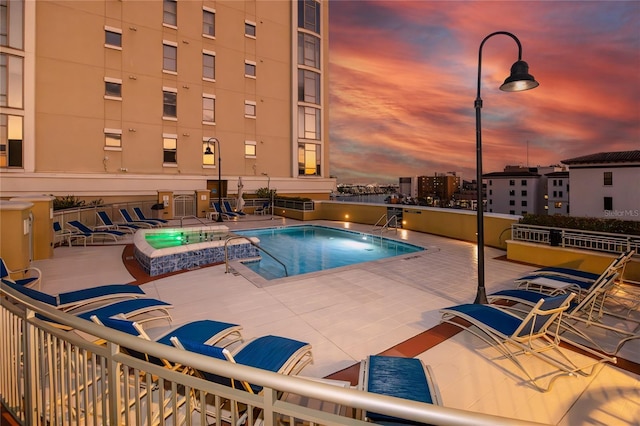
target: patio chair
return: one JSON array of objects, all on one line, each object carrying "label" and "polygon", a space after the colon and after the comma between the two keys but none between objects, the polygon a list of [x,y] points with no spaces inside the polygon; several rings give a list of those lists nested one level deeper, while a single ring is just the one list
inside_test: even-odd
[{"label": "patio chair", "polygon": [[268,202],[264,202],[262,206],[257,207],[254,211],[254,214],[259,215],[257,214],[262,215],[266,214],[270,206],[270,203]]},{"label": "patio chair", "polygon": [[106,211],[96,211],[98,216],[103,225],[97,226],[96,230],[102,229],[113,230],[119,230],[123,232],[131,233],[135,233],[135,231],[141,229],[142,227],[134,224],[116,223],[113,222]]},{"label": "patio chair", "polygon": [[[431,368],[420,360],[415,358],[407,358],[372,355],[361,361],[358,389],[363,391],[406,399],[436,405],[442,405],[441,397]],[[363,411],[363,419],[372,422],[382,424],[410,424],[408,421],[389,416],[371,412]]]},{"label": "patio chair", "polygon": [[635,250],[630,250],[622,253],[612,261],[608,267],[600,274],[592,273],[576,269],[559,267],[546,267],[531,272],[526,275],[515,280],[518,288],[522,288],[528,290],[535,289],[547,292],[553,291],[554,288],[566,288],[579,294],[584,290],[588,290],[594,282],[605,277],[608,273],[619,271],[619,277],[622,278],[626,265],[635,253]]},{"label": "patio chair", "polygon": [[12,270],[8,268],[3,258],[0,258],[0,277],[3,281],[6,280],[21,286],[30,287],[40,286],[42,272],[36,267],[31,267],[19,270]]},{"label": "patio chair", "polygon": [[119,284],[105,285],[73,291],[60,293],[54,296],[34,289],[25,287],[3,279],[2,282],[19,292],[33,299],[50,305],[62,311],[68,312],[82,308],[86,308],[93,304],[112,302],[118,299],[145,297],[146,293],[138,286],[123,284]]},{"label": "patio chair", "polygon": [[[606,309],[604,305],[607,299],[609,290],[615,285],[615,280],[618,275],[617,271],[613,272],[606,277],[597,281],[592,286],[579,302],[572,303],[559,319],[559,330],[561,339],[565,339],[564,334],[570,333],[586,341],[598,350],[610,355],[615,354],[626,341],[640,338],[638,330],[640,320],[634,318],[630,315],[621,315]],[[492,303],[500,300],[513,302],[517,304],[510,306],[506,309],[519,311],[525,310],[533,306],[541,299],[548,296],[547,294],[530,290],[510,289],[491,294],[486,297]],[[583,324],[587,330],[591,327],[595,327],[601,330],[612,332],[616,343],[613,349],[605,347],[584,331],[576,327],[579,324]],[[617,325],[607,324],[606,316],[623,320],[629,327],[625,329],[616,319]],[[576,344],[575,340],[566,340],[571,344]]]},{"label": "patio chair", "polygon": [[92,243],[94,241],[94,237],[98,236],[101,237],[107,237],[112,238],[116,242],[118,241],[118,237],[122,237],[126,235],[124,232],[115,230],[96,230],[92,229],[78,220],[68,221],[68,225],[78,230],[78,234],[82,235],[86,238],[90,238]]},{"label": "patio chair", "polygon": [[234,213],[239,216],[244,216],[247,214],[241,211],[234,211],[229,202],[227,201],[223,201],[223,205],[225,210],[225,213],[230,213],[228,212]]},{"label": "patio chair", "polygon": [[164,219],[158,218],[147,218],[142,211],[142,209],[138,207],[134,207],[133,210],[134,210],[134,214],[137,216],[138,220],[145,221],[152,221],[156,222],[160,224],[166,224],[170,221]]},{"label": "patio chair", "polygon": [[[616,358],[606,356],[583,346],[575,344],[594,358],[587,365],[579,366],[560,350],[560,322],[559,318],[568,307],[575,294],[567,294],[540,299],[523,318],[497,306],[478,304],[465,304],[442,309],[442,321],[459,327],[471,333],[501,353],[507,359],[513,362],[525,375],[529,384],[539,391],[546,392],[550,390],[556,379],[562,376],[591,375],[598,364],[605,362],[616,363]],[[552,366],[554,370],[542,373],[535,379],[518,357],[522,355],[532,355]],[[548,378],[549,382],[545,388],[537,382],[543,377]],[[551,326],[555,330],[548,330]]]},{"label": "patio chair", "polygon": [[[190,322],[170,330],[154,340],[150,338],[139,323],[117,318],[100,317],[94,314],[91,319],[97,323],[113,329],[139,337],[143,339],[170,346],[174,346],[170,339],[174,337],[181,339],[185,339],[207,345],[223,345],[225,347],[239,341],[242,341],[241,329],[240,325],[210,320],[202,320]],[[179,369],[180,366],[166,359],[161,359],[154,356],[126,348],[126,350],[130,355],[143,360],[175,370]]]},{"label": "patio chair", "polygon": [[216,202],[212,202],[212,205],[215,211],[224,218],[228,219],[232,219],[240,216],[234,212],[230,211],[226,211],[222,208],[221,208],[220,204]]},{"label": "patio chair", "polygon": [[71,248],[73,240],[80,239],[83,241],[84,246],[86,246],[86,236],[75,231],[63,228],[59,221],[53,221],[54,239],[54,246],[60,243],[67,243]]},{"label": "patio chair", "polygon": [[[186,339],[180,339],[174,336],[170,339],[174,346],[188,351],[221,360],[288,375],[296,375],[307,365],[312,362],[311,345],[303,342],[283,337],[268,335],[251,340],[245,343],[232,352],[225,348],[205,345]],[[198,405],[193,407],[209,416],[216,417],[220,416],[222,420],[233,425],[254,424],[254,413],[248,406],[242,413],[236,401],[225,409],[221,406],[230,401],[221,402],[216,399],[214,402],[216,410],[210,411]],[[244,381],[240,382],[232,378],[196,369],[190,368],[190,372],[197,377],[219,384],[237,389],[242,389],[256,395],[262,391],[262,387]],[[190,400],[197,404],[203,399],[195,395]],[[261,420],[257,420],[255,424],[260,424]]]},{"label": "patio chair", "polygon": [[120,208],[119,211],[125,223],[132,224],[147,228],[153,228],[161,226],[161,223],[151,220],[134,220],[132,216],[131,216],[126,208]]}]

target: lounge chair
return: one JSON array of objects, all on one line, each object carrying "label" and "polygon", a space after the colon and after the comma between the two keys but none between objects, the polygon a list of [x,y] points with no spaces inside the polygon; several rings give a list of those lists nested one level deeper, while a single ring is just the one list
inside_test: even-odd
[{"label": "lounge chair", "polygon": [[265,215],[268,210],[270,206],[270,203],[268,202],[264,202],[262,206],[257,207],[254,211],[254,214]]},{"label": "lounge chair", "polygon": [[212,204],[214,208],[215,211],[224,218],[229,219],[233,219],[239,217],[239,215],[233,212],[225,211],[225,210],[221,208],[220,204],[216,202],[213,202]]},{"label": "lounge chair", "polygon": [[156,218],[146,218],[142,211],[142,209],[138,207],[134,207],[133,210],[134,210],[134,214],[137,216],[138,220],[145,221],[154,221],[158,223],[165,224],[166,224],[170,221],[164,219]]},{"label": "lounge chair", "polygon": [[[621,315],[606,309],[604,305],[607,299],[609,290],[615,285],[615,280],[618,275],[617,271],[596,282],[582,298],[579,302],[572,303],[559,319],[561,338],[570,333],[586,341],[600,351],[612,355],[616,353],[625,342],[640,338],[640,334],[637,329],[640,322],[628,315]],[[540,299],[548,296],[547,294],[530,290],[510,289],[491,294],[486,297],[491,303],[502,300],[517,303],[507,309],[523,311],[522,305],[526,309],[535,305]],[[598,329],[612,332],[616,341],[615,347],[607,349],[586,333],[590,326]],[[623,320],[632,327],[625,329],[621,327],[620,321],[616,320],[617,326],[607,323],[606,317],[611,317]],[[576,328],[577,324],[583,324],[587,329]],[[568,342],[574,344],[573,340]]]},{"label": "lounge chair", "polygon": [[82,308],[85,308],[92,304],[113,302],[118,299],[145,297],[144,291],[138,286],[122,284],[106,285],[68,292],[61,293],[55,296],[30,288],[25,287],[3,279],[3,282],[12,288],[33,299],[50,305],[62,311],[67,312]]},{"label": "lounge chair", "polygon": [[[523,318],[497,306],[478,304],[465,304],[442,309],[442,322],[450,323],[472,333],[497,350],[516,365],[527,377],[526,381],[541,392],[549,391],[557,378],[567,375],[572,376],[578,374],[589,377],[594,371],[596,366],[603,362],[616,362],[616,358],[606,356],[587,347],[572,343],[592,356],[592,362],[583,366],[578,366],[559,349],[560,337],[560,317],[574,297],[574,292],[562,295],[540,299]],[[553,371],[543,373],[535,379],[519,359],[520,355],[532,355],[554,367]],[[549,382],[546,387],[539,385],[538,380],[542,377],[548,378]]]},{"label": "lounge chair", "polygon": [[114,241],[118,241],[118,237],[122,237],[126,235],[126,233],[120,231],[114,230],[96,230],[92,229],[78,220],[68,221],[68,225],[78,230],[78,234],[82,235],[86,238],[90,238],[92,243],[95,236],[113,238]]},{"label": "lounge chair", "polygon": [[71,247],[73,241],[81,239],[83,242],[84,246],[86,246],[86,236],[77,232],[79,231],[73,231],[68,229],[64,229],[58,220],[53,222],[54,238],[54,246],[60,243],[67,243]]},{"label": "lounge chair", "polygon": [[[406,358],[383,356],[370,356],[366,359],[361,361],[360,370],[360,378],[358,384],[358,389],[368,392],[396,397],[436,405],[442,405],[441,397],[431,369],[420,360],[415,358]],[[413,424],[409,421],[371,412],[363,411],[363,419],[372,422],[382,424]]]},{"label": "lounge chair", "polygon": [[121,208],[119,211],[124,221],[128,224],[132,224],[147,228],[153,228],[161,226],[159,222],[151,220],[134,220],[133,218],[125,208]]},{"label": "lounge chair", "polygon": [[[215,344],[227,346],[231,344],[242,340],[241,329],[240,325],[209,320],[203,320],[190,322],[170,330],[161,336],[155,339],[151,339],[146,333],[139,323],[116,318],[107,318],[94,315],[90,318],[95,322],[104,326],[139,337],[146,340],[153,341],[169,346],[173,345],[170,339],[173,337],[189,340],[205,345],[215,345]],[[137,358],[173,369],[178,369],[180,366],[166,359],[162,359],[127,348],[127,352],[131,355]]]},{"label": "lounge chair", "polygon": [[528,290],[541,290],[545,292],[551,292],[558,288],[565,289],[579,293],[589,288],[594,282],[612,272],[619,272],[619,277],[622,278],[626,265],[635,253],[635,249],[622,253],[610,263],[610,264],[601,274],[597,274],[570,268],[554,267],[546,267],[531,272],[526,275],[515,280],[518,288],[522,288]]},{"label": "lounge chair", "polygon": [[[170,339],[174,346],[191,352],[217,359],[287,375],[296,375],[307,365],[312,362],[311,345],[295,340],[283,337],[269,335],[254,339],[245,343],[232,352],[225,348],[205,345],[186,339],[175,337]],[[200,406],[202,399],[195,394],[190,400],[198,405],[194,408],[201,411],[205,414],[216,418],[220,416],[222,420],[233,425],[254,424],[254,415],[253,410],[247,408],[242,414],[236,401],[224,410],[225,403],[215,400],[215,410],[210,411]],[[238,389],[242,389],[253,394],[259,394],[263,387],[243,381],[239,382],[227,376],[190,368],[190,372],[194,375],[209,381]],[[259,419],[255,424],[260,424]]]},{"label": "lounge chair", "polygon": [[223,205],[226,213],[230,213],[228,212],[234,213],[239,216],[244,216],[247,214],[241,211],[234,211],[228,201],[223,201]]},{"label": "lounge chair", "polygon": [[0,277],[3,281],[6,280],[21,286],[32,287],[39,286],[41,281],[42,272],[37,267],[30,267],[19,270],[12,270],[8,268],[3,258],[0,258]]},{"label": "lounge chair", "polygon": [[[191,340],[172,337],[171,340],[174,346],[193,352],[234,363],[240,364],[287,375],[296,375],[307,365],[312,362],[311,345],[300,341],[278,336],[268,335],[251,340],[245,343],[232,352],[224,348],[205,345]],[[202,377],[212,381],[236,388],[244,388],[247,392],[257,394],[263,390],[261,386],[237,381],[211,374],[207,372],[200,372]]]},{"label": "lounge chair", "polygon": [[94,229],[98,230],[102,229],[113,230],[119,230],[123,232],[131,233],[135,233],[135,231],[144,228],[138,225],[121,223],[114,223],[111,219],[106,211],[96,211],[98,216],[103,225],[98,226]]}]

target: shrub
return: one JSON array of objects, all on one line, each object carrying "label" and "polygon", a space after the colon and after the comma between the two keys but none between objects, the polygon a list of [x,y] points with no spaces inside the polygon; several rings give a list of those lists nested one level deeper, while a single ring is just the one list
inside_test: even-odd
[{"label": "shrub", "polygon": [[615,219],[607,219],[583,217],[578,217],[554,215],[552,216],[527,214],[520,219],[519,223],[524,224],[557,228],[573,229],[589,231],[624,234],[631,235],[640,235],[640,221],[626,221]]}]

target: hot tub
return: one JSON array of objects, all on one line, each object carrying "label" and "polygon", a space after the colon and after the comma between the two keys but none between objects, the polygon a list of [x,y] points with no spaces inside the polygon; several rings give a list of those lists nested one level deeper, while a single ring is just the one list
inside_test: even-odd
[{"label": "hot tub", "polygon": [[[152,276],[194,268],[208,264],[225,262],[225,243],[230,234],[227,226],[222,225],[182,228],[144,229],[138,230],[134,236],[134,256],[146,273]],[[246,240],[240,239],[232,239],[227,245],[228,259],[242,259],[255,258],[259,256],[258,249]],[[255,243],[257,239],[252,238]]]}]

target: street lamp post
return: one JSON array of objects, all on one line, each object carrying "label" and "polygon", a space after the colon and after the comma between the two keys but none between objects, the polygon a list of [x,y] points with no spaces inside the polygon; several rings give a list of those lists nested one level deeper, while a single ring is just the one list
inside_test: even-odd
[{"label": "street lamp post", "polygon": [[[207,140],[207,147],[204,153],[206,155],[214,155],[211,149],[209,144],[214,141],[214,146],[216,151],[218,155],[218,161],[216,165],[218,170],[218,205],[221,210],[222,208],[222,195],[221,172],[221,161],[220,142],[216,137],[212,137]],[[223,222],[222,211],[219,211],[217,217],[217,222]]]},{"label": "street lamp post", "polygon": [[511,37],[516,43],[518,47],[518,60],[512,65],[510,75],[500,87],[500,90],[510,92],[525,91],[537,87],[539,84],[528,71],[528,64],[522,60],[522,47],[520,42],[516,36],[508,32],[503,31],[499,31],[490,34],[483,39],[479,48],[478,67],[477,90],[477,96],[474,103],[476,114],[476,158],[477,162],[476,166],[477,174],[476,178],[477,184],[477,269],[478,280],[476,297],[474,303],[487,303],[485,284],[484,265],[484,230],[482,184],[482,163],[481,132],[481,116],[482,100],[480,95],[481,87],[481,73],[482,49],[486,41],[490,38],[497,35],[505,35]]}]

